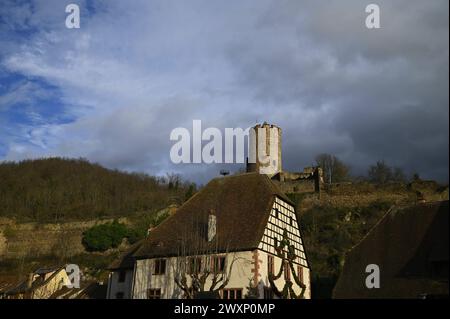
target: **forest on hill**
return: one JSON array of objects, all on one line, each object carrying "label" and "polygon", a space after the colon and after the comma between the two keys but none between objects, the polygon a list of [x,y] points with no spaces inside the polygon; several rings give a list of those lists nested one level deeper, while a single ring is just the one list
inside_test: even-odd
[{"label": "forest on hill", "polygon": [[55,222],[104,218],[126,217],[136,212],[156,211],[174,203],[180,203],[195,192],[195,184],[183,181],[179,176],[174,174],[163,177],[156,177],[145,174],[129,173],[108,169],[82,159],[47,158],[42,159],[0,163],[0,217],[14,218],[18,221]]}]

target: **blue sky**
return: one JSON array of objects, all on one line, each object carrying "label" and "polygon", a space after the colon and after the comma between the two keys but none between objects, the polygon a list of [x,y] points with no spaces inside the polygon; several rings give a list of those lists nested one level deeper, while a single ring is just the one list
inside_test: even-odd
[{"label": "blue sky", "polygon": [[[0,160],[17,160],[50,156],[83,157],[108,167],[160,175],[170,172],[178,172],[191,179],[203,182],[216,175],[222,165],[175,165],[170,162],[170,131],[177,127],[191,127],[193,119],[201,119],[206,127],[246,127],[266,120],[283,128],[283,164],[286,169],[297,170],[312,163],[319,152],[333,153],[349,164],[355,174],[363,174],[369,165],[380,159],[404,168],[407,173],[419,172],[423,177],[448,181],[448,1],[377,1],[381,9],[381,30],[365,29],[365,6],[371,1],[299,1],[295,0],[209,1],[64,1],[58,0],[6,1],[0,3]],[[70,3],[78,3],[81,10],[81,29],[65,28],[65,6]],[[228,166],[233,172],[240,166]]]}]

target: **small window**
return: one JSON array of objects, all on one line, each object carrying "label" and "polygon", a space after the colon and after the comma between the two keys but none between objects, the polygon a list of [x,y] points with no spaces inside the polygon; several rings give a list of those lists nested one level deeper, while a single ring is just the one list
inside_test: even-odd
[{"label": "small window", "polygon": [[161,299],[161,289],[148,289],[147,294],[147,299]]},{"label": "small window", "polygon": [[290,272],[290,267],[288,262],[285,262],[284,265],[284,278],[286,281],[290,281],[291,280],[290,275],[291,275]]},{"label": "small window", "polygon": [[278,241],[277,237],[274,237],[274,247],[277,248],[278,246]]},{"label": "small window", "polygon": [[274,257],[270,255],[268,255],[268,273],[270,274],[274,274]]},{"label": "small window", "polygon": [[303,271],[303,267],[299,265],[298,266],[298,277],[300,281],[300,282],[304,284]]},{"label": "small window", "polygon": [[230,300],[235,299],[242,299],[242,289],[238,288],[228,288],[222,290],[222,299],[226,299]]},{"label": "small window", "polygon": [[276,207],[275,209],[275,216],[278,220],[279,216],[279,211]]},{"label": "small window", "polygon": [[126,271],[123,270],[119,272],[119,275],[118,282],[121,283],[125,282],[126,278]]},{"label": "small window", "polygon": [[215,273],[219,273],[224,271],[225,267],[225,263],[226,259],[225,256],[214,256],[212,259],[212,271]]},{"label": "small window", "polygon": [[122,292],[117,292],[116,295],[116,299],[124,299],[124,293]]},{"label": "small window", "polygon": [[289,218],[290,225],[292,226],[293,224],[293,219],[291,215]]},{"label": "small window", "polygon": [[193,257],[189,258],[189,274],[196,274],[201,272],[202,262],[202,261],[201,257]]},{"label": "small window", "polygon": [[156,259],[154,263],[154,275],[161,275],[165,274],[166,268],[166,260],[164,259]]},{"label": "small window", "polygon": [[264,299],[273,299],[273,290],[269,287],[264,287]]}]

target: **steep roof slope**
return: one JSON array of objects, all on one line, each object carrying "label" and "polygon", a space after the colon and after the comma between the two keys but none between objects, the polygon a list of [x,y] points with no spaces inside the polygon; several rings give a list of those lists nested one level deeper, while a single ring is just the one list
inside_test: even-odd
[{"label": "steep roof slope", "polygon": [[[41,268],[37,270],[32,274],[39,276],[31,282],[31,286],[29,286],[28,279],[24,280],[14,287],[5,292],[8,295],[12,295],[24,293],[29,293],[41,287],[46,285],[52,281],[55,277],[63,271],[65,272],[66,266],[61,267],[53,268],[44,269],[46,268]],[[44,280],[43,274],[44,275],[48,273],[52,273],[48,278]]]},{"label": "steep roof slope", "polygon": [[132,245],[110,264],[107,269],[109,270],[130,269],[132,270],[134,268],[134,264],[135,260],[133,256],[133,255],[141,246],[144,240],[142,239]]},{"label": "steep roof slope", "polygon": [[[417,298],[423,294],[432,295],[448,295],[449,227],[449,201],[419,204],[402,210],[388,212],[362,241],[347,254],[343,271],[337,283],[333,294],[334,298]],[[367,264],[375,264],[379,266],[380,272],[380,288],[367,289],[365,285],[365,280],[368,275],[365,271]]]},{"label": "steep roof slope", "polygon": [[[243,174],[213,179],[201,190],[177,210],[177,212],[153,230],[139,248],[133,255],[136,259],[163,256],[175,256],[179,254],[180,247],[191,247],[200,246],[207,251],[211,251],[209,245],[214,245],[214,250],[218,252],[233,251],[239,251],[257,248],[262,236],[275,196],[279,197],[292,204],[291,202],[267,176],[256,173]],[[218,242],[207,243],[207,232],[208,218],[209,214],[216,214],[217,226],[216,237]]]}]

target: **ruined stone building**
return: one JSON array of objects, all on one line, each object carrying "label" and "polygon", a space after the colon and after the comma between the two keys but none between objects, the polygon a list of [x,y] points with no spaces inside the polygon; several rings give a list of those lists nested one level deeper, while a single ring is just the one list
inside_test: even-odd
[{"label": "ruined stone building", "polygon": [[281,128],[275,125],[264,122],[263,124],[258,124],[250,131],[249,142],[250,143],[246,169],[247,172],[259,172],[257,173],[268,175],[274,183],[276,183],[284,193],[298,193],[319,192],[323,183],[323,172],[321,167],[306,167],[300,172],[290,172],[282,170],[282,132]]}]

